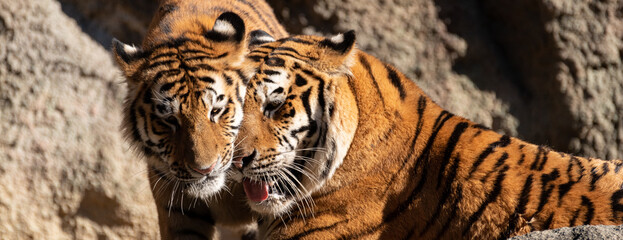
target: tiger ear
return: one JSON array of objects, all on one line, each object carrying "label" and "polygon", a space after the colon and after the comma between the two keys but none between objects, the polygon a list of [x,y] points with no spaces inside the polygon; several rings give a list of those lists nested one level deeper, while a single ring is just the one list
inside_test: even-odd
[{"label": "tiger ear", "polygon": [[144,52],[141,48],[123,43],[118,40],[115,37],[112,41],[112,51],[114,55],[115,59],[117,63],[128,79],[132,77],[144,60]]},{"label": "tiger ear", "polygon": [[252,49],[262,44],[263,44],[276,41],[271,35],[266,32],[262,30],[255,30],[249,33],[249,43],[248,45],[249,49]]},{"label": "tiger ear", "polygon": [[218,17],[215,22],[212,30],[208,31],[205,35],[205,37],[213,41],[220,42],[229,41],[233,41],[237,43],[241,43],[245,35],[245,25],[243,19],[238,15],[232,12],[225,12]]},{"label": "tiger ear", "polygon": [[350,30],[345,33],[326,38],[319,42],[319,45],[322,50],[319,54],[321,55],[320,60],[316,64],[317,68],[332,72],[349,72],[348,69],[352,66],[355,53],[355,41],[356,39],[354,30]]},{"label": "tiger ear", "polygon": [[321,47],[325,47],[335,51],[339,54],[346,54],[350,52],[353,48],[355,44],[356,37],[354,29],[341,34],[338,34],[334,36],[326,38],[319,43]]}]

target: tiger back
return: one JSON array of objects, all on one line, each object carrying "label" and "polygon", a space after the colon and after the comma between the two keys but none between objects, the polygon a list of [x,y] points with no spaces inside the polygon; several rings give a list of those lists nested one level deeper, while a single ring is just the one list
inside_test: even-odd
[{"label": "tiger back", "polygon": [[128,89],[125,105],[123,127],[130,142],[147,161],[149,179],[158,212],[161,237],[167,239],[190,237],[211,238],[215,237],[214,225],[239,226],[253,222],[247,208],[238,200],[243,194],[241,187],[227,182],[226,176],[235,154],[234,142],[242,119],[242,108],[247,82],[255,72],[258,63],[246,61],[244,57],[248,50],[249,32],[260,29],[268,33],[284,37],[288,35],[276,19],[270,7],[264,1],[238,0],[209,1],[205,0],[162,0],[140,48],[113,40],[112,52],[125,77]]},{"label": "tiger back", "polygon": [[260,236],[271,239],[501,239],[537,230],[590,224],[623,225],[623,161],[585,158],[558,152],[498,133],[447,111],[436,104],[414,83],[393,67],[355,48],[355,35],[352,31],[329,38],[310,36],[296,36],[262,45],[249,54],[262,61],[260,68],[249,84],[244,110],[245,115],[240,132],[240,147],[244,156],[236,167],[251,209],[265,216],[260,228]]}]

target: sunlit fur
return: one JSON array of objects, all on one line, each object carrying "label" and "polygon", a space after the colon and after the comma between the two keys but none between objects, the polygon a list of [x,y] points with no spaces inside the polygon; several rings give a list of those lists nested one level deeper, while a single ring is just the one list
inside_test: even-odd
[{"label": "sunlit fur", "polygon": [[[288,35],[277,21],[268,5],[262,1],[223,0],[219,1],[191,0],[162,0],[140,48],[113,40],[113,53],[125,77],[128,88],[124,114],[124,130],[130,142],[147,161],[152,190],[158,209],[162,238],[190,236],[214,237],[214,218],[220,225],[252,220],[248,214],[232,214],[238,211],[246,210],[241,201],[223,201],[238,187],[231,184],[226,185],[226,175],[235,154],[234,142],[242,119],[242,108],[247,82],[256,70],[257,62],[245,59],[249,32],[260,29],[276,36],[284,37]],[[180,223],[198,221],[193,225]]]},{"label": "sunlit fur", "polygon": [[269,218],[260,227],[261,236],[274,239],[497,239],[526,233],[530,231],[587,224],[623,224],[623,160],[606,161],[569,155],[503,135],[444,110],[436,104],[414,83],[394,68],[365,53],[354,48],[354,33],[348,32],[340,37],[326,38],[307,36],[297,36],[261,46],[267,56],[257,74],[249,83],[240,135],[240,147],[248,157],[241,172],[245,179],[273,183],[268,200],[259,203],[248,200],[250,207]]}]

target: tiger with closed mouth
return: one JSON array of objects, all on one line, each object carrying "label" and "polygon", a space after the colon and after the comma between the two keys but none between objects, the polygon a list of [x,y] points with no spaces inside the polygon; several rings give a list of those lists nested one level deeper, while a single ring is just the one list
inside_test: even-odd
[{"label": "tiger with closed mouth", "polygon": [[[245,58],[249,44],[262,40],[262,35],[250,36],[249,32],[260,29],[265,31],[257,32],[286,37],[287,33],[276,19],[270,7],[264,1],[232,0],[213,1],[197,0],[161,0],[160,6],[151,23],[141,47],[136,47],[113,40],[112,50],[116,60],[124,75],[128,88],[125,105],[123,127],[130,142],[147,161],[149,178],[157,208],[162,239],[185,238],[216,238],[214,225],[242,226],[252,224],[253,219],[239,197],[244,195],[240,186],[227,183],[226,177],[235,153],[234,139],[237,135],[242,118],[242,107],[248,81],[255,73],[258,63]],[[219,194],[224,188],[229,193]]]},{"label": "tiger with closed mouth", "polygon": [[243,155],[235,165],[239,172],[234,177],[242,183],[251,209],[265,216],[260,227],[260,236],[270,239],[483,239],[503,238],[524,234],[531,231],[587,224],[623,224],[623,161],[585,158],[558,152],[501,134],[449,112],[437,105],[414,83],[393,67],[357,49],[353,31],[327,38],[310,36],[296,36],[267,43],[256,48],[249,55],[262,62],[257,74],[252,78],[248,86],[238,143]]}]

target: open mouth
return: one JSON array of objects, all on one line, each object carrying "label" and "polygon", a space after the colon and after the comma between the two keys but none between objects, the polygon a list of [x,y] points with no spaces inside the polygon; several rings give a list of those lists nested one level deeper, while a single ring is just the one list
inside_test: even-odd
[{"label": "open mouth", "polygon": [[243,180],[243,185],[245,193],[250,200],[254,202],[262,202],[268,199],[269,195],[286,195],[282,191],[287,188],[278,182],[274,182],[276,181],[267,182],[259,180],[253,180],[245,177]]}]

